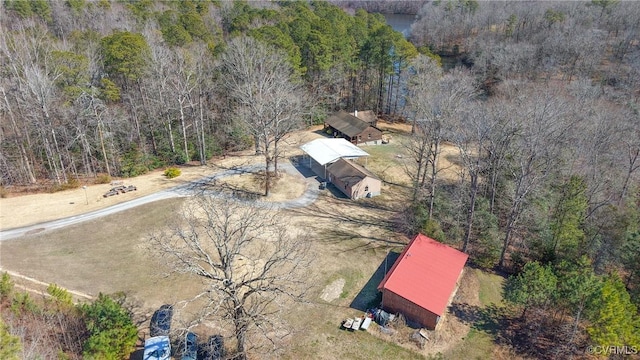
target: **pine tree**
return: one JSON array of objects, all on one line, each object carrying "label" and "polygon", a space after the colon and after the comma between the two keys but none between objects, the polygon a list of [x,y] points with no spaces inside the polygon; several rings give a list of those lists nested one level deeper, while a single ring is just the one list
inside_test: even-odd
[{"label": "pine tree", "polygon": [[627,346],[640,348],[640,319],[638,315],[636,306],[632,303],[621,279],[616,275],[611,275],[605,279],[602,287],[590,306],[594,309],[588,314],[592,324],[586,328],[594,344],[607,347],[612,346]]}]

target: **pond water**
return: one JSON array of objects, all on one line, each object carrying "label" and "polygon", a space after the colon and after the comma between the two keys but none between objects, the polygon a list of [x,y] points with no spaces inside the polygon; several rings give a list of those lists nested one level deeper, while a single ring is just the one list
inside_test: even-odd
[{"label": "pond water", "polygon": [[387,23],[395,30],[402,33],[406,39],[410,36],[411,26],[416,19],[416,15],[412,14],[382,14],[385,18]]}]

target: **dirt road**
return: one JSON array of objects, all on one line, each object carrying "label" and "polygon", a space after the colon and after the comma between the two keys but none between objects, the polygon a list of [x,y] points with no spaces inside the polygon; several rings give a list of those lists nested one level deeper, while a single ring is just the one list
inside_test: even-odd
[{"label": "dirt road", "polygon": [[[12,229],[0,231],[0,241],[12,239],[31,234],[39,233],[56,229],[106,216],[142,205],[160,200],[176,197],[190,196],[201,192],[212,183],[223,178],[244,173],[251,173],[263,168],[263,163],[231,168],[206,177],[141,197],[90,212],[60,219]],[[306,183],[306,189],[302,196],[295,199],[277,202],[255,201],[242,200],[260,207],[284,209],[308,206],[316,200],[318,195],[318,183],[314,176],[304,168],[299,169],[288,163],[281,163],[278,169],[298,177]],[[210,196],[222,196],[219,192],[205,190],[204,193]]]}]

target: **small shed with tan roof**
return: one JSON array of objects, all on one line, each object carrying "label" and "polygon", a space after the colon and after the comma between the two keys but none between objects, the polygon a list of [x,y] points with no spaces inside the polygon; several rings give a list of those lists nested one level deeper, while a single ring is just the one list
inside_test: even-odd
[{"label": "small shed with tan roof", "polygon": [[327,167],[328,179],[337,188],[351,199],[357,199],[367,197],[372,197],[380,194],[381,190],[381,180],[367,169],[352,161],[341,158],[336,161]]}]

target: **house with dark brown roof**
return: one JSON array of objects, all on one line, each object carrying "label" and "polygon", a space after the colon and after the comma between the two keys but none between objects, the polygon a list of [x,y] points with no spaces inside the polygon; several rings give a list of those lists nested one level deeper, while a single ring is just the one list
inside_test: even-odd
[{"label": "house with dark brown roof", "polygon": [[377,125],[378,118],[376,114],[371,110],[367,110],[361,111],[355,110],[354,112],[350,114],[366,122],[370,125],[376,127]]},{"label": "house with dark brown roof", "polygon": [[367,169],[352,161],[340,158],[326,168],[329,182],[335,185],[339,190],[353,200],[365,197],[372,197],[380,194],[381,188],[381,180]]},{"label": "house with dark brown roof", "polygon": [[430,330],[434,330],[446,312],[458,288],[468,255],[422,234],[418,234],[406,247],[379,285],[378,290],[382,292],[382,307],[385,311],[395,314],[400,313],[404,315],[406,319]]},{"label": "house with dark brown roof", "polygon": [[382,131],[357,117],[344,111],[339,111],[325,120],[325,130],[334,137],[342,137],[356,145],[367,144],[382,144]]}]

